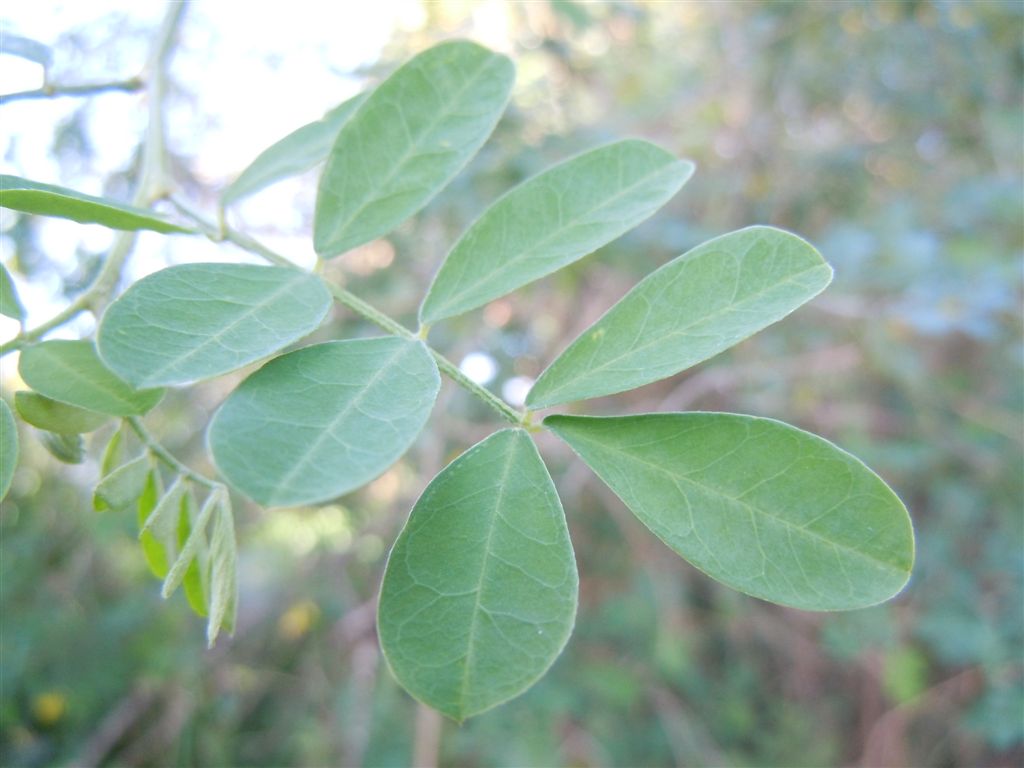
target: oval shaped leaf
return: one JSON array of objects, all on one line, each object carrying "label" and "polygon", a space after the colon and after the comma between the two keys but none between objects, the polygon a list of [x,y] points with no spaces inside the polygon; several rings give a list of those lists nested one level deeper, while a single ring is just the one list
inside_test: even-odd
[{"label": "oval shaped leaf", "polygon": [[221,205],[226,207],[282,179],[305,172],[326,159],[340,129],[362,103],[369,94],[358,94],[327,113],[319,120],[301,127],[286,136],[262,152],[222,194]]},{"label": "oval shaped leaf", "polygon": [[12,482],[18,459],[19,448],[16,421],[6,401],[0,399],[0,500],[6,497]]},{"label": "oval shaped leaf", "polygon": [[712,239],[661,267],[639,283],[575,341],[542,373],[526,399],[527,406],[535,408],[622,392],[675,374],[723,351],[782,318],[821,292],[830,283],[833,271],[812,246],[792,233],[758,225]]},{"label": "oval shaped leaf", "polygon": [[543,423],[564,440],[646,526],[675,551],[709,576],[745,593],[780,604],[808,610],[838,610],[868,607],[894,596],[908,581],[914,558],[913,532],[907,510],[892,490],[863,463],[822,438],[774,420],[722,413],[670,413],[606,418],[550,416]]},{"label": "oval shaped leaf", "polygon": [[9,273],[3,265],[0,265],[0,313],[6,316],[19,321],[23,320],[25,316],[25,311],[18,297],[16,289]]},{"label": "oval shaped leaf", "polygon": [[653,144],[638,140],[625,140],[581,154],[526,181],[497,201],[465,232],[444,261],[420,309],[420,319],[426,324],[471,310],[580,259],[641,223],[673,197],[693,173],[694,164],[677,158]]},{"label": "oval shaped leaf", "polygon": [[105,199],[83,194],[63,187],[35,182],[9,175],[0,175],[0,206],[28,213],[68,219],[83,223],[96,223],[117,230],[149,230],[165,233],[194,233],[195,230],[174,223],[151,211]]},{"label": "oval shaped leaf", "polygon": [[276,358],[246,379],[229,397],[210,423],[209,444],[215,463],[231,485],[264,506],[282,506],[321,502],[358,488],[384,471],[406,451],[428,418],[440,385],[439,372],[423,343],[391,337],[316,344]]},{"label": "oval shaped leaf", "polygon": [[182,384],[223,374],[278,351],[315,330],[331,307],[331,295],[320,277],[296,269],[269,266],[206,263],[174,266],[154,273],[132,285],[106,310],[98,332],[98,350],[105,363],[117,374],[137,387]]},{"label": "oval shaped leaf", "polygon": [[456,459],[432,481],[416,504],[390,555],[381,590],[377,623],[381,646],[398,681],[415,697],[458,721],[486,710],[523,692],[544,674],[560,653],[573,629],[579,581],[562,507],[547,471],[528,435],[518,428],[497,432]]},{"label": "oval shaped leaf", "polygon": [[30,391],[20,391],[15,393],[15,409],[25,422],[40,429],[52,432],[68,434],[79,434],[91,432],[98,429],[109,421],[111,416],[59,402]]},{"label": "oval shaped leaf", "polygon": [[465,40],[439,44],[413,58],[381,83],[340,130],[320,181],[314,221],[314,246],[320,257],[333,257],[383,235],[427,204],[460,170],[490,135],[508,100],[514,79],[514,67],[509,59]]},{"label": "oval shaped leaf", "polygon": [[36,392],[57,401],[114,416],[142,415],[156,405],[163,395],[163,389],[136,389],[118,377],[102,363],[93,344],[84,340],[50,340],[28,347],[20,353],[19,372],[23,380]]}]

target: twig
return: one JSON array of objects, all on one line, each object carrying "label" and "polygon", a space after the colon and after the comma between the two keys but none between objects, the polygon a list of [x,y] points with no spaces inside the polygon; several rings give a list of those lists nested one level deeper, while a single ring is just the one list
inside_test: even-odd
[{"label": "twig", "polygon": [[137,92],[145,87],[145,81],[138,76],[129,79],[97,83],[75,84],[45,84],[39,88],[4,94],[0,94],[0,106],[17,101],[66,97],[85,97],[111,91],[130,92]]}]

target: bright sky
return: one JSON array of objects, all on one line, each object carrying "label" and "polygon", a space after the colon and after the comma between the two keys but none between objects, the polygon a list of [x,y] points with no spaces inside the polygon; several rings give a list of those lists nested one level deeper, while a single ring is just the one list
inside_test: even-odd
[{"label": "bright sky", "polygon": [[[348,73],[375,62],[396,27],[414,28],[424,23],[422,5],[416,0],[389,0],[370,3],[329,3],[316,0],[289,0],[288,4],[199,0],[187,12],[171,75],[187,86],[189,100],[177,99],[168,115],[169,144],[174,152],[193,158],[190,166],[201,178],[218,187],[234,178],[261,150],[296,128],[317,118],[361,88],[361,81]],[[133,0],[7,0],[0,9],[0,30],[33,39],[54,47],[53,80],[64,84],[121,79],[136,75],[145,60],[147,32],[157,30],[166,4]],[[145,113],[140,96],[113,93],[92,97],[86,115],[86,133],[96,158],[89,165],[61,164],[52,155],[54,127],[82,106],[82,99],[36,100],[3,105],[0,121],[0,171],[98,194],[104,179],[128,166],[132,152],[144,128]],[[244,256],[196,238],[172,238],[143,233],[126,277],[135,280],[171,262],[236,259]],[[49,219],[40,227],[41,246],[66,275],[76,269],[80,246],[90,252],[103,251],[114,238],[105,228]],[[287,232],[300,229],[302,204],[313,205],[309,185],[296,180],[267,191],[239,207],[246,222],[272,222]],[[17,283],[31,327],[51,316],[61,305],[58,275],[47,280]],[[98,43],[110,40],[109,18],[118,13],[143,34],[119,36],[116,43],[97,46],[95,59],[71,65],[59,38],[71,32]],[[0,35],[0,93],[35,88],[42,84],[41,66],[4,53]],[[266,238],[268,243],[304,263],[313,258],[306,237]],[[0,211],[0,257],[6,264],[13,256],[13,241],[4,234],[16,221],[13,213]],[[0,340],[14,336],[18,326],[2,317]],[[76,336],[89,329],[89,323],[68,327],[63,335]]]}]

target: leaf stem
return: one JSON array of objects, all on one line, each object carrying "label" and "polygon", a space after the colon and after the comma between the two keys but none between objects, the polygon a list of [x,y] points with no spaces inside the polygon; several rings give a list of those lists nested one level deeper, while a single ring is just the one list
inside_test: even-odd
[{"label": "leaf stem", "polygon": [[151,454],[181,475],[196,483],[214,490],[223,489],[223,484],[213,480],[193,470],[176,458],[149,432],[138,417],[129,417],[125,420]]}]

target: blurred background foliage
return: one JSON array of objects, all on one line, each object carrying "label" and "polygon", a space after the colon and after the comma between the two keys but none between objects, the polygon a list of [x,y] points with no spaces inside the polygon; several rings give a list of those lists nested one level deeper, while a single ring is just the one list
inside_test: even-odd
[{"label": "blurred background foliage", "polygon": [[[526,695],[461,727],[443,723],[438,750],[441,764],[466,766],[803,765],[1012,766],[1024,763],[1024,569],[1021,309],[1024,189],[1024,6],[1018,2],[442,2],[416,4],[373,66],[336,75],[371,83],[409,55],[445,37],[468,36],[515,55],[519,79],[512,105],[489,144],[447,191],[394,235],[332,261],[333,276],[410,323],[429,276],[460,231],[503,191],[555,161],[615,137],[642,135],[698,163],[698,174],[669,206],[639,229],[564,272],[435,329],[435,344],[456,360],[470,358],[512,400],[560,349],[646,273],[705,238],[756,222],[791,228],[814,242],[837,269],[827,294],[782,323],[686,374],[630,393],[576,406],[589,413],[725,409],[781,418],[835,440],[875,468],[903,496],[916,523],[919,559],[910,586],[890,604],[846,614],[809,614],[769,605],[714,584],[669,552],[556,440],[539,437],[567,510],[582,580],[577,632],[549,675]],[[90,511],[89,492],[106,432],[89,438],[90,460],[74,468],[57,463],[24,428],[24,458],[0,517],[0,762],[4,765],[408,765],[417,739],[427,755],[438,728],[392,680],[375,644],[374,601],[388,548],[429,476],[497,425],[483,406],[447,382],[431,423],[408,456],[367,488],[322,508],[264,511],[237,501],[242,597],[238,633],[207,652],[202,625],[178,595],[165,605],[145,567],[132,520]],[[64,182],[90,175],[111,194],[124,196],[138,158],[104,167],[90,139],[90,111],[123,102],[139,112],[140,97],[122,94],[75,102],[56,124],[39,125]],[[153,27],[115,14],[62,33],[57,44],[70,80],[84,72],[112,79],[137,60]],[[80,241],[70,270],[44,248],[39,219],[4,217],[3,258],[22,285],[72,295],[87,279],[101,249]],[[193,105],[205,82],[188,63],[203,35],[194,30],[178,51],[171,142],[175,178],[185,195],[210,211],[228,175],[198,169],[186,131],[202,129]],[[203,427],[236,376],[174,393],[147,421],[178,456],[206,471]],[[276,219],[242,205],[238,222],[259,237],[308,240],[316,175],[295,181]],[[340,311],[321,337],[370,335],[374,330]],[[20,385],[9,357],[2,373],[7,393]],[[10,143],[5,162],[19,168]]]}]

